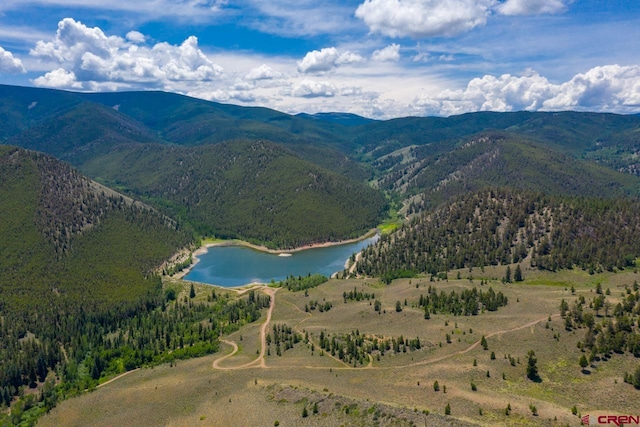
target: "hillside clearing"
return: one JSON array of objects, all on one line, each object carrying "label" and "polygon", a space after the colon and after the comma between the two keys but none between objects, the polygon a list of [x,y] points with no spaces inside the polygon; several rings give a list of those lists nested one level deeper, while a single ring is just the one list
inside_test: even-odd
[{"label": "hillside clearing", "polygon": [[[583,330],[566,331],[559,316],[559,301],[594,295],[595,281],[610,289],[612,301],[619,297],[620,291],[639,277],[631,271],[590,276],[574,270],[555,274],[528,270],[526,281],[515,285],[490,280],[488,285],[509,297],[508,306],[471,317],[435,314],[427,321],[413,303],[432,286],[447,292],[479,285],[466,279],[430,282],[426,278],[397,280],[385,287],[370,279],[332,280],[305,293],[262,288],[275,298],[268,312],[256,324],[248,325],[224,338],[224,351],[211,356],[137,371],[89,394],[64,402],[41,421],[42,425],[112,425],[119,421],[141,425],[191,425],[212,420],[223,425],[283,425],[369,425],[375,418],[382,426],[426,422],[430,425],[466,424],[493,425],[575,425],[579,420],[571,411],[574,404],[582,415],[594,410],[636,414],[640,409],[635,389],[622,381],[622,373],[632,371],[639,363],[629,354],[615,355],[607,362],[599,362],[589,376],[581,373],[577,363],[581,353],[576,344],[584,335]],[[357,330],[360,335],[419,337],[424,344],[420,350],[374,356],[354,367],[318,349],[319,333],[342,335]],[[266,345],[275,325],[286,325],[302,336],[308,333],[308,342],[301,341],[277,357],[274,344]],[[374,293],[382,308],[378,314],[368,300],[343,302],[343,292],[355,289]],[[534,383],[525,376],[526,353],[534,349],[542,382]],[[305,311],[305,305],[314,300],[334,303],[330,311]],[[502,277],[501,266],[485,269],[486,277]],[[395,301],[406,301],[401,312],[394,311]],[[489,345],[486,351],[479,344],[484,335]],[[450,404],[451,416],[444,416],[445,405]],[[433,382],[439,381],[440,391],[434,391]],[[509,416],[503,413],[508,404],[512,408]],[[445,342],[445,333],[452,337],[450,345]],[[311,413],[314,402],[318,407],[318,414]],[[538,415],[533,416],[530,406],[535,405]],[[560,281],[567,282],[570,287],[557,286]],[[300,416],[306,406],[309,416]],[[470,382],[476,385],[478,392],[472,391]]]}]

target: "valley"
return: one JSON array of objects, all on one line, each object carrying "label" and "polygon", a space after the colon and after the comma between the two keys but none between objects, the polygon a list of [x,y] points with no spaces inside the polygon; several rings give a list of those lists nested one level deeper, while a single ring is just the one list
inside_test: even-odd
[{"label": "valley", "polygon": [[[577,415],[609,413],[636,413],[640,409],[633,386],[624,382],[619,373],[635,370],[635,357],[626,353],[595,361],[583,372],[578,364],[581,352],[577,345],[584,337],[586,327],[568,331],[560,314],[560,302],[594,298],[594,282],[611,291],[610,301],[615,304],[639,276],[632,272],[590,276],[579,272],[543,273],[525,269],[525,281],[509,285],[495,279],[504,275],[504,268],[495,267],[471,272],[473,279],[447,280],[401,279],[388,286],[371,279],[333,280],[305,293],[264,287],[272,297],[271,307],[258,321],[224,337],[219,354],[138,371],[104,387],[60,405],[41,421],[42,425],[101,425],[100,418],[148,424],[192,425],[199,423],[258,425],[341,425],[505,425],[577,425],[581,421]],[[426,320],[417,305],[420,295],[426,295],[430,286],[445,291],[492,287],[510,299],[506,307],[472,316],[435,314]],[[375,350],[361,362],[347,363],[334,354],[321,348],[321,336],[345,338],[353,333],[387,339],[403,336],[408,340],[419,338],[422,347],[382,353]],[[374,294],[382,309],[376,313],[371,300],[345,300],[342,292],[353,290]],[[300,340],[287,349],[288,338],[275,345],[274,327],[287,326]],[[526,376],[527,352],[534,348],[540,381],[532,381]],[[330,311],[304,310],[312,300],[332,302]],[[202,301],[210,288],[198,286],[196,300]],[[399,313],[394,303],[406,300]],[[452,415],[445,415],[445,405],[449,404]],[[481,344],[483,338],[488,342],[486,351]],[[434,390],[436,380],[440,389]]]},{"label": "valley", "polygon": [[379,238],[377,234],[368,233],[361,238],[351,241],[319,244],[309,247],[296,248],[290,251],[275,251],[250,245],[245,242],[227,241],[215,244],[210,244],[205,248],[201,248],[193,254],[194,263],[186,274],[182,277],[186,280],[227,287],[234,287],[246,285],[254,282],[267,283],[274,281],[283,281],[290,275],[322,274],[329,277],[343,270],[347,259]]},{"label": "valley", "polygon": [[[0,425],[344,425],[577,425],[582,414],[640,414],[640,294],[638,288],[640,260],[640,162],[640,116],[570,112],[473,113],[447,117],[412,117],[380,121],[347,114],[291,115],[268,109],[226,105],[163,92],[78,93],[0,85]],[[242,244],[275,253],[289,253],[301,248],[329,246],[380,231],[381,239],[336,267],[331,279],[310,271],[252,286],[226,288],[185,280],[184,274],[206,243]],[[241,263],[231,270],[252,270]]]}]

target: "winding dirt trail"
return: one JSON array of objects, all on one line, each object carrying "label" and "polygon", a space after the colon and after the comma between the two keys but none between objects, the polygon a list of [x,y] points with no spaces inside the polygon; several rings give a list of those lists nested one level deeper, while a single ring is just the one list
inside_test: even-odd
[{"label": "winding dirt trail", "polygon": [[281,288],[264,288],[263,290],[266,294],[270,296],[270,306],[268,310],[266,319],[260,330],[261,348],[259,358],[255,361],[259,363],[259,367],[266,368],[265,357],[267,344],[266,343],[266,332],[269,324],[271,320],[273,310],[275,306],[276,301],[275,294]]},{"label": "winding dirt trail", "polygon": [[226,340],[220,340],[220,341],[232,346],[232,352],[220,358],[215,360],[211,366],[215,369],[228,369],[230,368],[220,367],[219,364],[225,360],[233,356],[237,353],[239,349],[237,344],[235,342]]},{"label": "winding dirt trail", "polygon": [[[465,349],[452,353],[441,356],[440,357],[410,364],[394,367],[385,367],[380,369],[398,369],[416,366],[426,365],[439,362],[455,356],[466,354],[480,345],[481,340],[478,340]],[[508,329],[492,332],[484,337],[488,338],[507,333],[514,332],[534,326],[539,323],[548,320],[548,316],[541,319],[532,321],[520,326]],[[561,317],[557,314],[550,317]]]},{"label": "winding dirt trail", "polygon": [[260,331],[261,348],[258,358],[252,361],[239,366],[234,366],[226,367],[220,366],[220,363],[236,354],[239,350],[238,346],[234,341],[222,340],[221,341],[233,347],[232,352],[214,361],[212,367],[219,370],[234,370],[258,367],[263,368],[267,368],[265,361],[265,357],[267,345],[266,342],[267,329],[271,321],[272,314],[276,301],[275,294],[280,288],[259,287],[261,291],[270,296],[270,304],[265,321],[262,325]]},{"label": "winding dirt trail", "polygon": [[[231,353],[220,358],[213,362],[213,368],[223,370],[235,370],[251,368],[269,368],[266,364],[265,360],[266,348],[266,332],[271,319],[272,313],[275,306],[275,295],[279,288],[262,288],[262,291],[269,295],[271,299],[270,306],[265,321],[262,325],[260,330],[261,350],[258,358],[248,363],[239,366],[223,367],[219,366],[220,363],[236,354],[238,350],[238,346],[235,342],[224,340],[220,340],[232,346],[233,350]],[[331,357],[343,366],[332,368],[338,370],[366,370],[377,369],[384,370],[401,369],[437,363],[470,352],[480,345],[481,340],[477,340],[466,348],[452,353],[446,354],[436,358],[399,366],[389,366],[385,367],[373,366],[373,357],[369,355],[369,362],[366,366],[360,367],[352,367],[335,357]],[[490,333],[484,337],[488,338],[532,327],[542,322],[547,321],[549,316],[543,318],[531,321],[523,325]],[[298,366],[279,366],[279,368],[294,369],[292,368],[319,369],[326,369],[326,367],[304,366],[296,365]],[[311,317],[308,313],[304,313],[308,317],[299,322],[295,329],[299,332],[298,328],[301,323]],[[555,318],[560,316],[558,313],[550,317]]]},{"label": "winding dirt trail", "polygon": [[[261,350],[258,357],[254,360],[239,366],[220,366],[223,361],[231,358],[238,353],[239,349],[238,345],[233,341],[221,339],[222,342],[232,347],[231,353],[225,355],[213,361],[212,368],[218,370],[236,370],[256,368],[266,369],[271,368],[265,364],[265,355],[267,350],[266,337],[268,329],[276,303],[276,293],[281,288],[270,288],[262,286],[260,290],[270,296],[270,305],[264,322],[261,326],[260,331]],[[373,357],[368,354],[369,362],[366,366],[360,367],[352,367],[337,358],[331,357],[344,366],[338,367],[333,367],[334,370],[383,370],[402,369],[431,364],[440,362],[469,352],[476,348],[480,345],[481,340],[478,340],[466,348],[453,353],[448,354],[435,358],[410,364],[398,366],[389,366],[385,367],[373,366]],[[513,332],[532,327],[541,322],[547,321],[549,316],[543,318],[531,321],[523,325],[507,329],[496,331],[486,335],[485,338],[490,338],[495,336]],[[278,368],[291,369],[310,369],[315,370],[328,368],[326,366],[296,365],[294,366],[278,366]],[[124,373],[115,377],[108,381],[97,386],[99,388],[106,385],[138,370],[136,369]],[[551,316],[551,318],[555,318],[560,317],[559,313]]]},{"label": "winding dirt trail", "polygon": [[137,369],[130,370],[118,375],[111,379],[107,381],[96,386],[96,389],[100,388],[106,385],[123,377],[139,370],[141,369],[139,368],[135,368]]}]

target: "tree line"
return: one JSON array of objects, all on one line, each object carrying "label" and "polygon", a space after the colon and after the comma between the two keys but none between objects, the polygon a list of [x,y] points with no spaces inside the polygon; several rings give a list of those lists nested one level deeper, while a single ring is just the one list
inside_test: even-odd
[{"label": "tree line", "polygon": [[199,235],[223,238],[238,238],[269,247],[287,249],[319,242],[335,241],[358,237],[377,225],[387,213],[387,201],[380,191],[304,160],[282,146],[265,141],[237,140],[218,144],[195,147],[183,147],[160,145],[147,145],[133,148],[128,155],[116,159],[111,156],[102,163],[92,163],[91,173],[105,178],[109,183],[163,211],[167,215],[193,227]]},{"label": "tree line", "polygon": [[292,275],[288,276],[285,280],[274,283],[278,286],[287,288],[289,291],[296,292],[306,290],[316,287],[328,281],[328,279],[326,276],[319,274],[315,274],[311,275],[310,273],[306,276],[297,276]]},{"label": "tree line", "polygon": [[[37,415],[47,411],[58,401],[95,385],[103,378],[140,366],[210,353],[218,348],[217,337],[259,317],[261,309],[269,305],[269,298],[252,293],[238,300],[209,294],[207,303],[196,303],[190,298],[177,301],[175,291],[163,294],[161,278],[152,272],[179,249],[193,245],[193,233],[155,210],[110,192],[85,179],[73,169],[44,155],[9,147],[0,147],[0,241],[0,357],[0,407],[11,405],[10,423],[32,423]],[[54,202],[58,197],[65,206],[59,206]]]},{"label": "tree line", "polygon": [[552,271],[577,267],[592,272],[635,267],[635,260],[640,254],[640,241],[636,237],[640,232],[640,202],[635,199],[599,199],[579,197],[546,196],[539,193],[506,189],[492,189],[464,195],[435,210],[419,215],[390,235],[383,235],[377,243],[364,249],[355,269],[358,275],[382,277],[387,283],[397,277],[410,277],[416,274],[436,275],[454,269],[481,267],[491,265],[505,265],[522,262],[526,257],[532,267]]},{"label": "tree line", "polygon": [[508,299],[501,291],[495,292],[491,286],[487,291],[480,290],[476,287],[469,289],[464,289],[459,293],[454,290],[450,291],[448,294],[443,291],[438,293],[435,287],[429,286],[427,296],[419,296],[418,306],[424,308],[425,314],[425,318],[429,318],[430,314],[452,314],[456,316],[471,316],[478,315],[482,310],[495,311],[499,308],[507,305]]},{"label": "tree line", "polygon": [[578,297],[571,305],[563,299],[560,306],[560,313],[567,331],[587,328],[583,339],[579,344],[589,364],[607,360],[615,354],[631,353],[636,357],[640,357],[640,292],[636,281],[632,287],[627,286],[619,302],[611,303],[605,294],[598,292],[589,301],[583,296]]}]

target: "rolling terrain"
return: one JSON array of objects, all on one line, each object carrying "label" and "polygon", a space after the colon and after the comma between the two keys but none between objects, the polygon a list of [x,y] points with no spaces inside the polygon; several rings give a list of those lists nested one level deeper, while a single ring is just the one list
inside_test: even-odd
[{"label": "rolling terrain", "polygon": [[[563,425],[577,423],[579,414],[638,411],[640,336],[638,291],[640,164],[640,116],[584,113],[476,113],[444,118],[407,118],[379,121],[338,113],[293,116],[265,108],[248,108],[214,103],[157,91],[91,94],[0,86],[0,144],[0,169],[0,406],[12,407],[0,415],[0,425],[31,424],[55,406],[52,414],[40,420],[46,425],[102,425],[115,423],[190,425],[222,419],[225,424],[340,425]],[[356,237],[387,220],[387,234],[355,258],[339,278],[291,287],[223,290],[156,275],[182,269],[191,263],[190,253],[202,237],[239,238],[276,249]],[[536,376],[529,368],[538,361]]]},{"label": "rolling terrain", "polygon": [[[472,278],[455,279],[456,271],[452,271],[448,280],[421,278],[394,280],[389,286],[372,279],[331,280],[315,288],[294,292],[284,289],[264,289],[273,295],[271,314],[224,337],[220,353],[192,360],[136,371],[100,389],[63,403],[41,420],[41,425],[104,425],[115,422],[148,425],[191,425],[201,423],[232,425],[293,425],[406,426],[535,425],[554,426],[579,425],[582,415],[629,414],[640,412],[636,389],[623,378],[638,368],[637,358],[629,351],[598,353],[584,370],[580,366],[580,357],[590,355],[590,349],[582,350],[589,330],[586,326],[565,326],[577,308],[594,315],[588,304],[597,298],[596,287],[611,291],[605,298],[613,305],[639,293],[632,288],[639,275],[631,271],[589,275],[578,270],[555,273],[524,269],[524,281],[516,284],[501,283],[505,266],[460,271]],[[426,319],[418,301],[431,292],[450,294],[475,289],[504,293],[509,302],[505,307],[468,316],[438,311]],[[325,301],[333,304],[329,311],[306,310],[311,301]],[[538,378],[528,378],[529,351],[533,351]],[[595,323],[615,322],[615,315],[600,310]],[[573,308],[561,317],[560,302],[566,301]],[[202,302],[207,292],[205,285],[197,289]],[[600,326],[602,336],[609,334]]]},{"label": "rolling terrain", "polygon": [[402,150],[397,156],[388,157],[396,162],[378,182],[379,186],[393,192],[402,194],[406,199],[408,214],[432,208],[461,195],[492,187],[503,187],[523,191],[535,191],[550,195],[603,197],[610,198],[640,195],[640,180],[636,176],[616,171],[599,164],[581,160],[571,155],[519,135],[501,132],[486,132],[464,139],[447,151],[433,153],[429,146],[417,146]]},{"label": "rolling terrain", "polygon": [[640,205],[637,200],[578,197],[544,196],[540,193],[500,189],[465,194],[438,209],[418,215],[392,234],[384,236],[374,245],[365,250],[353,270],[360,275],[394,278],[400,275],[426,273],[433,276],[454,269],[467,268],[471,269],[494,265],[518,264],[525,259],[531,267],[553,271],[577,267],[590,272],[617,269],[635,268],[640,248],[640,216]]},{"label": "rolling terrain", "polygon": [[3,404],[7,404],[23,387],[34,388],[45,381],[48,372],[63,368],[71,360],[83,360],[86,352],[100,337],[94,335],[96,324],[112,326],[118,322],[155,305],[162,291],[160,278],[152,272],[178,249],[194,244],[192,234],[179,228],[174,221],[147,206],[124,197],[88,179],[67,165],[44,154],[0,145],[0,216],[2,220],[0,226],[0,310],[2,314],[0,389]]},{"label": "rolling terrain", "polygon": [[90,175],[161,208],[168,214],[192,225],[201,235],[228,238],[240,238],[272,247],[287,249],[317,242],[342,240],[360,236],[376,226],[386,214],[387,202],[381,193],[365,185],[301,159],[282,146],[264,141],[249,141],[245,140],[195,147],[152,145],[139,145],[123,147],[104,156],[98,156],[85,163],[84,168]]},{"label": "rolling terrain", "polygon": [[[100,95],[99,102],[86,101],[97,96],[45,91],[36,95],[27,90],[23,95],[24,102],[40,115],[30,121],[28,115],[22,114],[13,135],[5,137],[8,143],[45,152],[74,165],[90,176],[120,190],[127,190],[132,197],[142,198],[159,209],[188,223],[202,235],[238,237],[275,247],[289,248],[309,243],[351,238],[364,233],[379,224],[386,215],[386,202],[383,195],[362,182],[368,176],[367,169],[327,143],[315,144],[321,139],[328,141],[329,136],[315,137],[310,129],[279,125],[283,119],[305,123],[321,134],[326,126],[265,109],[245,109],[220,105],[164,93]],[[15,111],[19,96],[13,88],[1,87],[6,96],[0,110]],[[49,116],[40,113],[57,99],[65,108],[52,109]],[[273,139],[285,145],[276,145],[263,139]],[[219,138],[213,128],[226,132]]]}]

